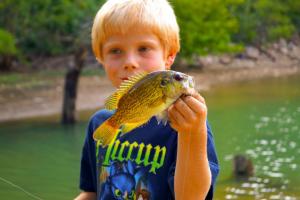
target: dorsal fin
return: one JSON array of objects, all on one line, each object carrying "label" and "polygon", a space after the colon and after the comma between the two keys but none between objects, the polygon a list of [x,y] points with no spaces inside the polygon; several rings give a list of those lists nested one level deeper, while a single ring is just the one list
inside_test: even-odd
[{"label": "dorsal fin", "polygon": [[117,91],[114,93],[106,99],[105,104],[105,108],[109,110],[113,110],[116,109],[120,98],[118,91]]},{"label": "dorsal fin", "polygon": [[123,81],[120,86],[116,91],[115,93],[108,97],[105,103],[105,108],[109,110],[113,110],[118,108],[118,103],[121,97],[131,89],[133,85],[146,76],[148,74],[145,72],[141,72],[132,76],[127,80]]}]

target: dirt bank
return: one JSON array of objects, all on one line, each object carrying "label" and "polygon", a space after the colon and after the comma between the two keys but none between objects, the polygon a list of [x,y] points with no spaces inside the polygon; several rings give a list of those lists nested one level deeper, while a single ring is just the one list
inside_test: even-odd
[{"label": "dirt bank", "polygon": [[[63,82],[63,78],[56,78],[51,85],[52,86],[41,87],[33,89],[20,89],[16,88],[12,89],[0,89],[0,121],[2,122],[31,117],[50,115],[60,113],[62,108]],[[288,76],[294,74],[300,74],[300,65],[289,65],[291,66],[278,67],[274,66],[238,67],[207,68],[201,71],[193,71],[185,72],[195,77],[197,88],[199,91],[208,90],[214,86],[222,84],[243,81],[272,77]],[[106,78],[102,76],[92,76],[90,77],[81,77],[79,84],[79,90],[77,104],[77,110],[87,110],[101,108],[106,97],[113,92],[114,89]]]}]

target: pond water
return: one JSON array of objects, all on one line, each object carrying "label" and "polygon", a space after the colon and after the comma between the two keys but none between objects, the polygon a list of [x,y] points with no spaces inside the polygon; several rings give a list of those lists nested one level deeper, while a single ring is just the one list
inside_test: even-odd
[{"label": "pond water", "polygon": [[[209,118],[214,134],[221,170],[218,180],[215,195],[215,199],[219,200],[230,199],[250,200],[255,199],[270,199],[291,200],[300,199],[300,175],[299,171],[300,159],[300,76],[291,77],[233,84],[215,88],[204,94],[209,108]],[[83,121],[74,126],[63,127],[57,122],[57,118],[37,119],[0,124],[0,193],[1,199],[9,200],[20,199],[24,200],[39,199],[50,199],[67,200],[72,199],[79,193],[78,186],[80,157],[87,121]],[[232,158],[238,154],[244,154],[252,160],[255,170],[254,176],[247,180],[241,181],[235,181],[232,174]],[[87,119],[91,112],[81,114],[81,119]]]},{"label": "pond water", "polygon": [[[289,200],[300,199],[300,172],[299,174],[300,156],[300,77],[287,77],[289,78],[274,79],[221,87],[215,89],[206,95],[209,108],[209,117],[215,136],[216,147],[219,157],[221,168],[221,173],[218,180],[215,200],[220,200],[229,199],[254,200],[268,199]],[[248,180],[236,182],[233,178],[233,157],[239,154],[243,154],[252,160],[255,170],[254,176]]]}]

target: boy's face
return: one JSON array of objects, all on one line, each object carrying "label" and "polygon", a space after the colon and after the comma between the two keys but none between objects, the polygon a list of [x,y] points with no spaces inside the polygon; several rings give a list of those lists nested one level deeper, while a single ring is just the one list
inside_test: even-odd
[{"label": "boy's face", "polygon": [[103,56],[102,65],[103,65],[107,75],[115,87],[119,87],[123,80],[127,80],[131,76],[139,72],[150,72],[160,70],[164,70],[169,69],[174,60],[175,56],[169,56],[165,59],[164,50],[159,39],[153,34],[149,32],[134,30],[129,32],[131,33],[117,35],[113,35],[107,39],[104,43],[102,48]]}]

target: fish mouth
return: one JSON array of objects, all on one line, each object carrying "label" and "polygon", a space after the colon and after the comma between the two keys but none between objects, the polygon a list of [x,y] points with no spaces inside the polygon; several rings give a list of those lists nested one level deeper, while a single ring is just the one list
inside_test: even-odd
[{"label": "fish mouth", "polygon": [[184,89],[181,96],[191,96],[192,94],[189,88],[184,88]]},{"label": "fish mouth", "polygon": [[192,76],[188,76],[186,81],[184,82],[184,86],[182,94],[182,96],[190,96],[192,95],[191,90],[192,89],[195,87],[195,82]]},{"label": "fish mouth", "polygon": [[183,86],[186,91],[187,91],[191,88],[194,88],[195,86],[195,82],[192,76],[187,76],[184,82],[183,81]]},{"label": "fish mouth", "polygon": [[195,81],[193,77],[192,76],[188,76],[188,84],[189,88],[194,88],[195,86]]}]

